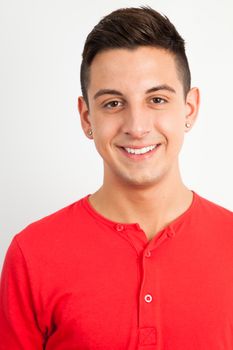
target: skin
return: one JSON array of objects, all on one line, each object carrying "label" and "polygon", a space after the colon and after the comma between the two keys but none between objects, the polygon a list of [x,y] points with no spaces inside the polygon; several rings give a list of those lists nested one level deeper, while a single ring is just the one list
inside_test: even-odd
[{"label": "skin", "polygon": [[[174,58],[172,54],[162,49],[151,47],[139,47],[135,50],[121,49],[113,49],[97,54],[90,67],[90,83],[88,89],[89,108],[81,95],[78,99],[78,106],[83,130],[87,137],[94,140],[96,148],[103,160],[104,168],[104,178],[102,187],[89,198],[91,205],[101,214],[111,220],[118,222],[133,223],[137,222],[144,231],[147,238],[151,239],[167,225],[188,209],[193,199],[193,193],[184,185],[180,175],[179,162],[179,155],[184,139],[185,133],[191,130],[197,116],[199,104],[199,90],[193,87],[184,98],[183,85],[178,73]],[[149,145],[158,145],[155,150],[144,155],[138,156],[128,154],[122,147],[141,148]],[[92,137],[88,133],[90,129],[94,130]],[[190,123],[191,127],[187,128],[184,123]]]}]

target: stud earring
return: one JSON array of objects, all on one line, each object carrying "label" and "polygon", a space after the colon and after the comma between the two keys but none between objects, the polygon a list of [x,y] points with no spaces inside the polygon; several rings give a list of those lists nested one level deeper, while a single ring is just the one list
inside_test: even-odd
[{"label": "stud earring", "polygon": [[88,132],[88,135],[91,136],[93,135],[93,132],[91,128]]},{"label": "stud earring", "polygon": [[185,122],[185,127],[188,128],[192,127],[191,126],[191,124],[187,122],[186,124]]}]

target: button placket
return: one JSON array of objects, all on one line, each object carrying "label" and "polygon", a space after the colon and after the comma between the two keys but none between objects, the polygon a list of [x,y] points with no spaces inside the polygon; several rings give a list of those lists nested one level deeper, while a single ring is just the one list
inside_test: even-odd
[{"label": "button placket", "polygon": [[157,342],[157,325],[158,305],[156,293],[156,274],[155,265],[154,253],[150,244],[148,244],[143,253],[141,262],[142,264],[142,274],[143,272],[141,287],[140,295],[139,322],[139,342],[141,346],[150,345],[155,345]]},{"label": "button placket", "polygon": [[145,255],[145,257],[150,258],[151,256],[151,251],[150,250],[146,250]]},{"label": "button placket", "polygon": [[173,228],[171,227],[169,227],[167,231],[167,237],[169,238],[173,238],[175,236],[175,232]]},{"label": "button placket", "polygon": [[144,299],[147,303],[151,303],[153,299],[151,295],[150,294],[146,294],[144,298]]},{"label": "button placket", "polygon": [[139,342],[141,346],[152,345],[156,345],[157,341],[157,333],[155,328],[153,327],[144,327],[139,330]]}]

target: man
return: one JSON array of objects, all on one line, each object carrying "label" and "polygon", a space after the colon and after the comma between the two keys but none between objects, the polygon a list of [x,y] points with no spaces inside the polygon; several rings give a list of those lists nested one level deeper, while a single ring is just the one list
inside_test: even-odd
[{"label": "man", "polygon": [[203,198],[185,186],[180,174],[178,157],[185,133],[191,130],[196,119],[199,103],[199,92],[197,88],[190,88],[190,73],[183,40],[169,20],[149,7],[119,9],[102,19],[89,35],[85,44],[81,69],[81,83],[83,95],[77,100],[83,130],[88,138],[94,141],[97,149],[103,159],[104,169],[103,185],[98,191],[51,215],[30,225],[14,238],[7,254],[1,279],[0,349],[34,349],[149,350],[233,350],[233,216],[231,212]]}]

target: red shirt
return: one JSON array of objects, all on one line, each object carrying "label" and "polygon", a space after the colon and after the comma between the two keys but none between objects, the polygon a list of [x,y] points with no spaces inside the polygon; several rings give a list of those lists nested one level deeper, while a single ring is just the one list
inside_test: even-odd
[{"label": "red shirt", "polygon": [[233,350],[233,213],[195,194],[189,209],[149,241],[138,224],[125,224],[113,222],[100,215],[90,206],[87,197],[49,216],[30,225],[14,238],[7,253],[2,274],[0,294],[0,350],[34,350],[38,349],[55,350],[137,350]]}]

